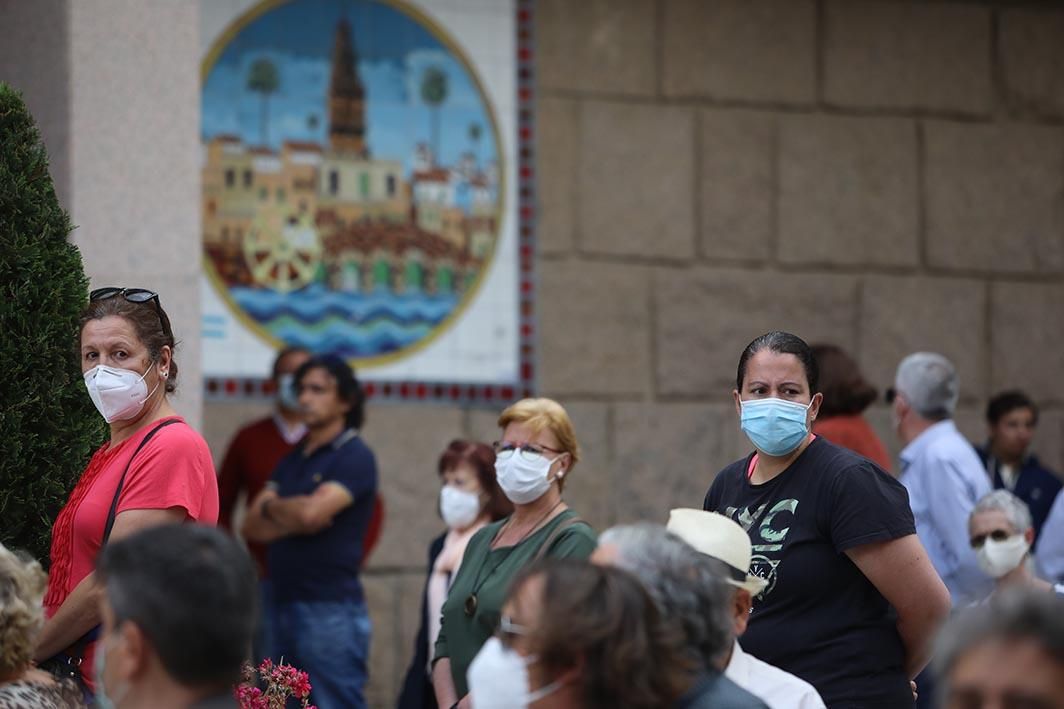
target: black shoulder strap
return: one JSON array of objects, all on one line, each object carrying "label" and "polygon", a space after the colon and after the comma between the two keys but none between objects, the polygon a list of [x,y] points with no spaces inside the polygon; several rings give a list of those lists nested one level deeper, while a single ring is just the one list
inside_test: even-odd
[{"label": "black shoulder strap", "polygon": [[124,480],[133,461],[141,450],[160,429],[169,425],[182,422],[177,418],[164,421],[151,430],[141,441],[124,469],[119,481],[111,503],[107,517],[103,536],[101,542],[101,548],[107,544],[115,521],[118,503],[124,484]]},{"label": "black shoulder strap", "polygon": [[546,556],[552,546],[561,536],[565,530],[578,524],[582,524],[591,527],[578,516],[575,515],[563,521],[558,524],[538,550],[532,561],[537,562]]}]

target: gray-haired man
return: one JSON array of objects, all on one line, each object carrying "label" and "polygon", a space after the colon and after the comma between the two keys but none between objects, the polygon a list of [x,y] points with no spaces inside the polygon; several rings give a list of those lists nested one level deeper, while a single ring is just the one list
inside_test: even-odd
[{"label": "gray-haired man", "polygon": [[751,572],[752,547],[748,533],[738,524],[722,514],[694,509],[673,509],[670,513],[667,529],[707,558],[718,562],[728,594],[727,608],[731,629],[731,643],[722,655],[721,660],[725,676],[763,700],[772,709],[824,709],[824,702],[814,687],[798,677],[746,653],[737,639],[746,631],[753,598],[765,588],[767,582]]},{"label": "gray-haired man", "polygon": [[968,539],[968,519],[977,501],[990,491],[990,483],[985,470],[970,444],[958,431],[952,419],[958,398],[959,388],[956,372],[951,362],[940,354],[920,352],[909,355],[898,366],[894,386],[886,393],[892,408],[892,420],[898,437],[905,446],[900,455],[900,480],[907,489],[918,535],[932,563],[950,592],[955,608],[986,596],[993,585],[981,571]]},{"label": "gray-haired man", "polygon": [[683,709],[698,709],[712,707],[719,709],[769,709],[761,700],[723,675],[722,670],[732,643],[729,587],[725,585],[723,564],[697,552],[682,540],[659,525],[645,523],[612,527],[599,537],[599,546],[592,556],[592,562],[617,566],[634,574],[654,599],[664,616],[678,623],[684,634],[690,655],[704,670],[704,677],[677,705]]}]

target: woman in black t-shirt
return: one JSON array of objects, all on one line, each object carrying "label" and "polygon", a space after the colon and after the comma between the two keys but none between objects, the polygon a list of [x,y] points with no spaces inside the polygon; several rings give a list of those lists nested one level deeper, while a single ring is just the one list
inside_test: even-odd
[{"label": "woman in black t-shirt", "polygon": [[910,682],[927,663],[932,635],[949,612],[950,598],[917,537],[905,487],[872,462],[809,433],[823,397],[817,391],[817,364],[806,342],[788,333],[772,332],[754,340],[741,355],[734,398],[743,430],[757,451],[721,470],[707,494],[703,508],[727,515],[747,529],[753,548],[751,571],[769,582],[755,600],[742,646],[751,654],[811,682],[830,708],[895,709],[914,704]]}]

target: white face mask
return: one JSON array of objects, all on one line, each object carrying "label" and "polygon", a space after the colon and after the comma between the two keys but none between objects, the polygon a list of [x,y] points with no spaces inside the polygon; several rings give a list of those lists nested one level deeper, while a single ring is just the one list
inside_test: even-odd
[{"label": "white face mask", "polygon": [[997,541],[991,538],[987,538],[977,552],[978,563],[983,572],[995,579],[1000,578],[1019,566],[1029,550],[1029,545],[1023,534],[1018,534],[1001,541]]},{"label": "white face mask", "polygon": [[147,368],[144,374],[138,376],[135,371],[101,365],[97,365],[84,374],[84,380],[90,397],[99,412],[108,424],[117,420],[128,420],[134,418],[141,410],[144,404],[157,389],[162,376],[149,394],[144,380],[152,365]]},{"label": "white face mask", "polygon": [[448,484],[441,489],[439,502],[442,518],[450,529],[464,529],[470,526],[478,517],[481,509],[480,496],[476,493],[465,491]]},{"label": "white face mask", "polygon": [[533,460],[527,459],[522,451],[515,450],[504,460],[496,459],[495,466],[499,485],[508,499],[515,504],[527,504],[542,497],[549,489],[553,480],[548,475],[550,467],[561,457],[550,459],[538,454]]},{"label": "white face mask", "polygon": [[512,649],[505,648],[497,637],[490,637],[472,662],[467,673],[467,682],[473,709],[524,709],[534,702],[554,692],[561,686],[561,682],[554,682],[534,691],[529,691],[528,665],[534,658],[525,658]]}]

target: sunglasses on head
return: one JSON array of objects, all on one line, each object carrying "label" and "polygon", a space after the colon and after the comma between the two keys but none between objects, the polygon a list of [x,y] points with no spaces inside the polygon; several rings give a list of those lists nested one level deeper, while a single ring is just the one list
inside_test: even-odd
[{"label": "sunglasses on head", "polygon": [[172,331],[168,317],[162,309],[159,297],[156,292],[142,288],[131,288],[105,287],[92,290],[89,295],[90,302],[105,300],[120,296],[129,302],[140,304],[152,302],[158,315],[165,334],[172,338]]}]

